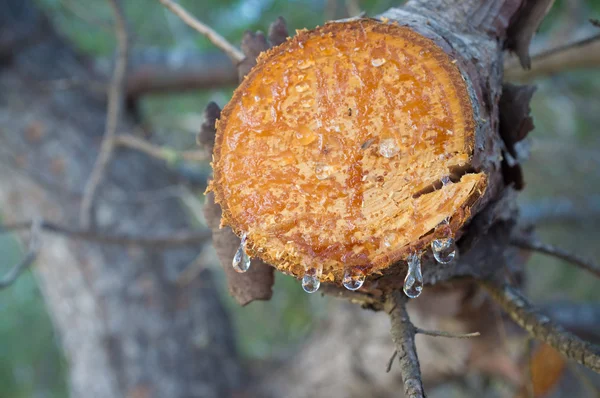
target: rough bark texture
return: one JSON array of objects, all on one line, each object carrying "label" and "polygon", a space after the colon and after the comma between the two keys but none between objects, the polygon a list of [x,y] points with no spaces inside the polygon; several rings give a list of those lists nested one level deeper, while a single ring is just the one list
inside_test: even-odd
[{"label": "rough bark texture", "polygon": [[[47,304],[60,335],[71,369],[70,384],[72,397],[204,397],[229,396],[241,386],[242,378],[228,319],[212,285],[210,271],[202,271],[201,276],[186,285],[177,284],[178,275],[194,260],[201,248],[161,250],[101,245],[46,235],[36,269]],[[90,81],[89,66],[56,35],[29,1],[1,0],[0,5],[0,39],[20,31],[19,46],[4,47],[0,74],[0,206],[7,221],[19,221],[38,216],[72,225],[76,225],[81,189],[89,175],[102,135],[106,105],[84,90],[55,91],[41,90],[38,82],[69,78]],[[138,203],[122,200],[137,192],[155,190],[171,184],[172,178],[161,164],[131,151],[118,151],[111,163],[95,212],[103,233],[162,234],[189,227],[188,215],[175,199],[151,203]],[[127,120],[119,127],[129,131],[133,126]]]},{"label": "rough bark texture", "polygon": [[232,266],[232,260],[240,244],[240,240],[229,227],[219,228],[221,216],[221,208],[214,201],[214,195],[210,192],[206,197],[206,202],[204,208],[204,214],[209,225],[213,230],[213,243],[227,280],[229,292],[236,300],[240,305],[244,306],[255,300],[269,300],[272,295],[272,286],[274,282],[274,269],[268,265],[257,259],[252,259],[251,266],[249,270],[244,274],[237,273]]}]

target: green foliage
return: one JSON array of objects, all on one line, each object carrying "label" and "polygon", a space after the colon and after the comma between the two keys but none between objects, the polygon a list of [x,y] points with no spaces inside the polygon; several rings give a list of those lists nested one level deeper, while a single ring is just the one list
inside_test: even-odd
[{"label": "green foliage", "polygon": [[[18,279],[14,285],[0,292],[0,362],[0,397],[21,398],[40,396],[51,398],[67,397],[66,378],[67,365],[59,350],[51,321],[46,311],[43,300],[32,274],[28,271]],[[22,253],[16,241],[7,235],[0,235],[0,252],[2,256],[0,263],[0,272],[4,273],[21,259]]]},{"label": "green foliage", "polygon": [[[306,339],[316,321],[325,316],[329,300],[319,294],[308,295],[302,289],[299,283],[294,278],[276,272],[276,279],[273,297],[269,302],[254,302],[243,308],[236,303],[224,289],[222,295],[233,315],[233,321],[241,354],[249,358],[268,359],[275,358],[291,350]],[[223,286],[225,281],[221,281]]]}]

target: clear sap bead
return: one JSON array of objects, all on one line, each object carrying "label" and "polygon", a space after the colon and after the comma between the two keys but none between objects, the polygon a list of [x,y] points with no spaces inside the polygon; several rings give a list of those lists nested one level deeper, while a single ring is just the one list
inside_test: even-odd
[{"label": "clear sap bead", "polygon": [[393,138],[385,138],[380,141],[379,146],[379,151],[380,155],[386,158],[391,158],[398,154],[400,149],[397,144],[396,140]]},{"label": "clear sap bead", "polygon": [[371,64],[375,67],[378,67],[386,63],[386,59],[384,58],[375,58],[371,60]]},{"label": "clear sap bead", "polygon": [[307,91],[309,89],[309,85],[307,83],[303,82],[298,84],[295,86],[296,91],[300,93]]},{"label": "clear sap bead", "polygon": [[365,280],[365,274],[361,271],[357,269],[352,268],[348,268],[345,272],[343,279],[343,284],[346,289],[353,291],[357,290],[361,288]]},{"label": "clear sap bead", "polygon": [[332,167],[326,164],[322,163],[317,163],[315,166],[315,174],[317,178],[317,179],[322,180],[329,178],[332,172]]},{"label": "clear sap bead", "polygon": [[404,281],[403,290],[406,295],[410,298],[414,298],[418,297],[421,293],[423,288],[423,279],[421,269],[421,263],[420,256],[414,253],[409,256],[407,260],[408,266],[408,271]]},{"label": "clear sap bead", "polygon": [[232,263],[234,270],[239,273],[245,273],[250,267],[251,261],[245,250],[246,242],[246,235],[245,232],[242,236],[240,245],[234,256]]},{"label": "clear sap bead", "polygon": [[302,286],[303,290],[307,293],[314,293],[319,289],[320,285],[320,279],[322,272],[322,267],[316,267],[318,268],[311,267],[306,270],[305,274],[302,279]]},{"label": "clear sap bead", "polygon": [[456,256],[456,247],[455,242],[453,238],[449,237],[450,238],[440,238],[433,240],[431,244],[432,250],[435,260],[439,263],[443,264],[447,264],[453,261]]},{"label": "clear sap bead", "polygon": [[388,234],[384,236],[383,240],[383,244],[386,248],[390,248],[393,244],[396,238],[395,234],[391,233],[393,234]]}]

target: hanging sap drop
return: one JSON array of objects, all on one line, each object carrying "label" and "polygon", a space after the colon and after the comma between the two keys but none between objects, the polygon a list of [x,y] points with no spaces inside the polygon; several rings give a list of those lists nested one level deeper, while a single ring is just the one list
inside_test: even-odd
[{"label": "hanging sap drop", "polygon": [[441,238],[433,240],[431,244],[432,249],[434,257],[438,263],[445,264],[452,262],[456,256],[457,251],[454,239],[450,237],[446,238]]},{"label": "hanging sap drop", "polygon": [[410,298],[414,298],[418,297],[421,293],[423,288],[423,279],[421,269],[421,263],[420,256],[414,253],[409,256],[407,260],[408,266],[408,271],[404,281],[403,290],[406,295]]},{"label": "hanging sap drop", "polygon": [[361,288],[365,280],[365,274],[361,270],[353,268],[348,268],[345,272],[343,279],[343,284],[346,289],[353,291],[357,290]]},{"label": "hanging sap drop", "polygon": [[242,236],[240,245],[234,256],[232,263],[234,270],[239,273],[245,273],[250,268],[251,261],[245,250],[246,242],[246,232]]},{"label": "hanging sap drop", "polygon": [[397,144],[396,140],[393,138],[385,138],[380,141],[379,146],[379,151],[380,155],[386,158],[391,158],[398,154],[400,149]]},{"label": "hanging sap drop", "polygon": [[302,279],[302,287],[305,292],[310,293],[314,293],[319,289],[320,285],[320,279],[322,272],[322,265],[317,267],[312,267],[307,269]]}]

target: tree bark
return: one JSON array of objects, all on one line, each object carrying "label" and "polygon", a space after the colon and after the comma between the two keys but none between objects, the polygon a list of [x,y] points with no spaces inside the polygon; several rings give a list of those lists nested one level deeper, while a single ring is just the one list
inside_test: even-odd
[{"label": "tree bark", "polygon": [[[214,288],[210,271],[204,269],[199,277],[185,285],[176,282],[180,273],[189,266],[202,248],[162,250],[71,241],[67,238],[44,235],[44,246],[37,263],[36,272],[52,318],[61,336],[63,347],[71,368],[69,383],[72,397],[205,397],[230,396],[241,387],[244,377],[239,365],[229,320]],[[91,67],[58,36],[30,1],[2,0],[0,4],[0,143],[0,206],[8,222],[26,220],[36,216],[76,226],[81,191],[96,158],[104,124],[106,104],[84,88],[62,91],[44,89],[39,83],[72,78],[87,82],[92,78]],[[165,235],[172,231],[192,227],[181,204],[175,198],[147,204],[121,200],[136,193],[159,189],[172,184],[173,178],[162,164],[128,150],[117,150],[102,186],[95,213],[102,232],[146,235]],[[132,122],[124,120],[118,131],[132,130]]]}]

